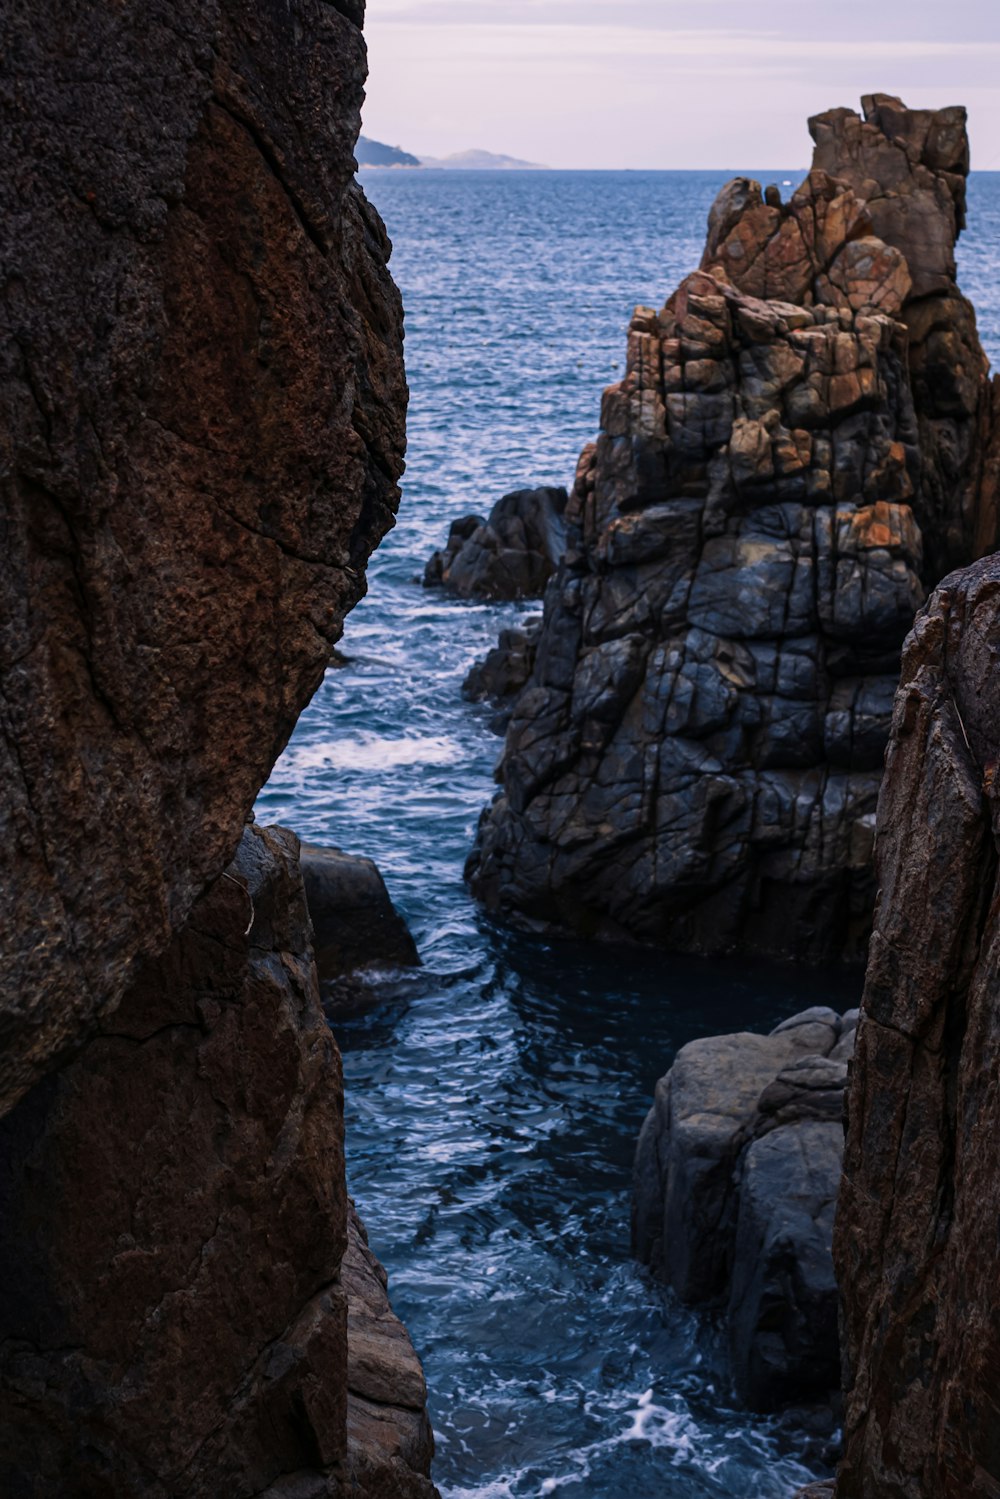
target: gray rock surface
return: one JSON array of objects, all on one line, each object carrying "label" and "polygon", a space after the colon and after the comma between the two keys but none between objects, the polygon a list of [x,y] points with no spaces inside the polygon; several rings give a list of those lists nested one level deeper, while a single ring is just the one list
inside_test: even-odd
[{"label": "gray rock surface", "polygon": [[463,684],[463,696],[474,702],[490,702],[498,709],[490,725],[498,732],[503,733],[511,716],[514,702],[531,677],[541,631],[541,616],[534,616],[518,625],[501,630],[497,645],[488,652],[485,658],[470,669]]},{"label": "gray rock surface", "polygon": [[626,379],[604,393],[601,436],[583,451],[566,515],[570,535],[562,568],[549,584],[531,675],[513,704],[494,803],[485,810],[467,872],[474,894],[492,911],[528,929],[556,928],[708,952],[751,950],[818,961],[863,956],[873,907],[872,846],[876,803],[902,641],[927,590],[944,568],[994,544],[997,477],[988,457],[993,397],[971,310],[952,280],[967,164],[963,110],[910,111],[882,98],[866,101],[867,119],[839,110],[812,121],[817,164],[787,205],[745,178],[728,185],[712,210],[703,264],[661,309],[637,308],[629,333]]},{"label": "gray rock surface", "polygon": [[473,514],[452,523],[446,547],[432,556],[425,570],[424,586],[442,586],[467,599],[512,600],[542,597],[548,579],[557,568],[565,547],[564,511],[569,497],[564,489],[544,488],[509,493],[497,502],[486,520]]},{"label": "gray rock surface", "polygon": [[831,1242],[843,1144],[842,1104],[857,1017],[818,1007],[791,1018],[768,1036],[744,1033],[702,1039],[685,1045],[660,1083],[639,1139],[634,1170],[633,1250],[687,1304],[725,1306],[734,1382],[741,1396],[757,1408],[772,1409],[812,1395],[824,1396],[836,1385],[838,1376],[837,1309]]}]

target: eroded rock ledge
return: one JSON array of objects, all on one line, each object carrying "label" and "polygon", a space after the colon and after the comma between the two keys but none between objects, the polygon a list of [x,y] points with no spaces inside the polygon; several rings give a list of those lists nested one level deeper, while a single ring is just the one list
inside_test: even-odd
[{"label": "eroded rock ledge", "polygon": [[503,789],[484,814],[467,872],[477,898],[512,922],[713,952],[742,948],[813,960],[864,955],[874,897],[871,858],[876,802],[902,642],[927,589],[948,568],[994,543],[996,452],[990,453],[993,398],[971,308],[954,284],[954,241],[963,223],[968,152],[963,110],[911,111],[885,95],[870,98],[863,119],[843,109],[813,119],[814,168],[788,204],[746,179],[728,185],[712,210],[704,262],[659,312],[638,308],[630,330],[626,380],[604,393],[601,436],[583,452],[566,517],[571,530],[564,565],[549,586],[530,677],[515,701],[498,776]]}]

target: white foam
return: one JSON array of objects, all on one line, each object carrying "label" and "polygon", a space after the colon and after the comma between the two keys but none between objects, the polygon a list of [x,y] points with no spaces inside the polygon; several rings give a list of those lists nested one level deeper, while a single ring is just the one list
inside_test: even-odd
[{"label": "white foam", "polygon": [[282,758],[275,774],[302,774],[323,769],[380,772],[394,768],[419,765],[444,766],[455,764],[462,758],[462,750],[457,741],[441,736],[386,738],[367,732],[355,737],[290,747]]}]

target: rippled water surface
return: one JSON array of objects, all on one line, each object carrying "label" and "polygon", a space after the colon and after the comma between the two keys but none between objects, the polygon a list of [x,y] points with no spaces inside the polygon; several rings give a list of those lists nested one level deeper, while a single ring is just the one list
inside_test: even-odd
[{"label": "rippled water surface", "polygon": [[[349,619],[342,647],[349,664],[329,673],[260,800],[259,817],[375,858],[415,933],[426,965],[418,975],[390,988],[373,1014],[339,1028],[347,1081],[348,1176],[376,1249],[390,1271],[392,1296],[424,1360],[438,1445],[435,1476],[447,1499],[528,1499],[557,1492],[569,1499],[780,1499],[811,1474],[794,1442],[731,1404],[713,1332],[649,1282],[628,1260],[629,1174],[634,1142],[656,1080],[685,1040],[712,1031],[767,1028],[809,1002],[854,1003],[856,981],[514,938],[486,924],[468,900],[460,875],[499,749],[485,711],[462,702],[461,679],[518,607],[468,606],[421,589],[417,574],[456,516],[488,507],[513,487],[570,483],[579,448],[596,433],[601,387],[619,377],[627,318],[636,302],[659,305],[700,256],[707,210],[728,173],[370,173],[363,178],[394,239],[393,271],[405,297],[410,388],[409,459],[399,524],[370,564],[368,597]],[[1000,175],[972,179],[969,234],[961,241],[961,274],[992,358],[1000,359]]]}]

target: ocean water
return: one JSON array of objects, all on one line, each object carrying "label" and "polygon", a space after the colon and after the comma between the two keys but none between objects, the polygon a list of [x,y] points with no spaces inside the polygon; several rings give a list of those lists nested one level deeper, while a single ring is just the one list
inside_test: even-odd
[{"label": "ocean water", "polygon": [[[705,1033],[767,1028],[811,1002],[856,1003],[859,979],[518,938],[488,923],[467,898],[461,871],[500,748],[486,709],[465,704],[459,689],[468,667],[527,606],[469,606],[420,587],[422,565],[458,515],[486,511],[503,492],[533,484],[570,484],[580,446],[596,434],[602,386],[620,377],[627,321],[636,302],[659,306],[700,256],[707,210],[729,173],[411,173],[383,170],[362,175],[395,243],[392,270],[404,294],[411,396],[408,464],[399,523],[370,564],[368,597],[349,618],[342,646],[348,664],[330,671],[260,799],[258,818],[375,858],[416,936],[425,964],[418,973],[385,986],[376,1010],[337,1029],[345,1063],[349,1182],[388,1273],[392,1297],[424,1361],[438,1446],[434,1475],[446,1499],[710,1499],[780,1499],[821,1469],[803,1437],[739,1409],[728,1389],[718,1330],[652,1283],[629,1259],[629,1177],[634,1143],[656,1081],[685,1041]],[[991,358],[1000,360],[1000,174],[974,176],[959,266]],[[764,179],[793,183],[802,174],[785,172]]]}]

